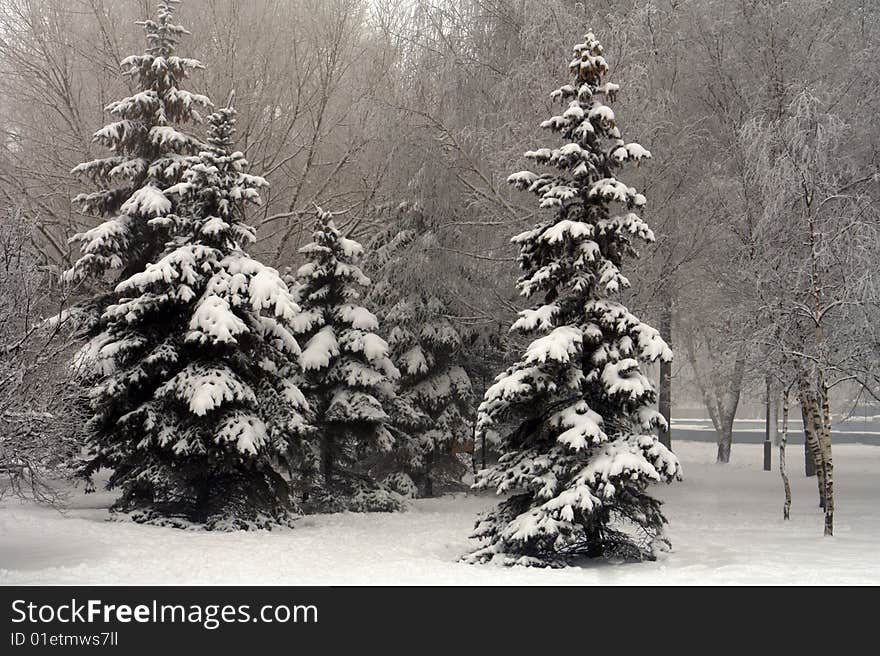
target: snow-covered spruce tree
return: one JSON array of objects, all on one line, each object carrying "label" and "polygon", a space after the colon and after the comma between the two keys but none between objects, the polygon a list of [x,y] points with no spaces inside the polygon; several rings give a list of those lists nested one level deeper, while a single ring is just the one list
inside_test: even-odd
[{"label": "snow-covered spruce tree", "polygon": [[[198,109],[211,107],[210,99],[179,88],[194,69],[204,68],[199,61],[174,55],[179,36],[189,33],[184,28],[173,23],[173,10],[177,0],[159,3],[156,20],[142,21],[146,35],[147,46],[145,54],[126,57],[121,63],[125,75],[133,79],[138,90],[135,94],[110,104],[106,109],[115,119],[94,134],[94,140],[112,150],[113,155],[83,163],[73,169],[73,173],[89,178],[103,188],[97,191],[78,195],[73,201],[83,213],[105,218],[104,222],[85,232],[74,235],[70,241],[79,243],[82,255],[65,276],[70,280],[80,280],[89,276],[99,279],[106,273],[115,273],[116,279],[123,279],[138,271],[162,252],[168,235],[150,219],[173,212],[175,201],[163,192],[181,179],[187,156],[196,154],[201,146],[198,139],[182,131],[182,124],[201,121]],[[111,299],[98,295],[91,304],[98,315]]]},{"label": "snow-covered spruce tree", "polygon": [[428,293],[415,293],[395,303],[385,318],[393,327],[388,336],[393,356],[402,373],[398,397],[413,411],[410,415],[414,420],[406,430],[406,439],[398,450],[405,470],[420,487],[424,496],[431,497],[434,493],[434,484],[460,480],[465,468],[454,452],[454,447],[460,446],[471,437],[473,411],[470,380],[460,361],[462,341],[457,329],[443,316],[445,306],[439,298]]},{"label": "snow-covered spruce tree", "polygon": [[394,444],[388,411],[394,399],[394,382],[400,375],[390,359],[388,343],[378,335],[379,322],[374,314],[361,305],[362,295],[371,282],[357,265],[364,251],[359,243],[342,235],[333,222],[331,213],[318,209],[314,241],[299,250],[310,260],[297,270],[296,297],[302,308],[303,348],[300,360],[302,372],[300,385],[312,410],[311,419],[316,428],[316,436],[311,489],[306,490],[304,508],[320,512],[341,510],[370,511],[397,510],[400,506],[400,497],[375,481],[366,468],[367,460],[378,452],[390,450]]},{"label": "snow-covered spruce tree", "polygon": [[258,189],[267,185],[265,179],[245,173],[247,163],[240,152],[231,152],[235,112],[227,107],[210,115],[206,149],[186,162],[183,180],[163,192],[176,200],[177,214],[158,213],[149,223],[170,237],[160,258],[117,285],[118,302],[109,306],[100,319],[100,331],[84,349],[83,359],[102,369],[104,376],[91,395],[94,415],[89,424],[91,456],[83,474],[90,476],[101,467],[113,470],[107,487],[123,489],[114,509],[131,512],[133,520],[182,526],[192,522],[219,529],[266,527],[287,520],[292,506],[289,482],[283,476],[290,468],[287,458],[306,429],[304,398],[291,379],[291,366],[300,352],[291,327],[300,310],[277,272],[248,256],[241,248],[254,241],[254,229],[244,223],[245,203],[259,201]]},{"label": "snow-covered spruce tree", "polygon": [[520,247],[519,263],[523,273],[517,284],[522,296],[538,299],[533,308],[523,311],[511,329],[536,335],[518,362],[496,378],[479,407],[478,432],[508,427],[498,465],[480,472],[476,485],[511,495],[478,523],[474,536],[485,544],[464,558],[470,562],[497,560],[507,564],[558,566],[578,556],[596,557],[653,558],[656,548],[666,545],[660,503],[646,493],[652,481],[670,481],[681,473],[677,458],[658,441],[651,430],[664,420],[652,407],[656,395],[640,364],[673,357],[656,330],[640,321],[613,297],[630,284],[619,270],[624,255],[635,255],[631,240],[653,241],[653,233],[634,211],[645,204],[645,198],[613,175],[622,164],[651,156],[637,143],[624,143],[607,102],[613,99],[619,87],[602,80],[608,69],[599,43],[591,32],[574,48],[573,81],[550,94],[567,105],[564,113],[541,124],[561,134],[565,145],[528,152],[525,156],[556,170],[543,173],[525,171],[511,175],[508,182],[537,194],[549,217],[512,240]]},{"label": "snow-covered spruce tree", "polygon": [[370,297],[382,309],[393,360],[401,372],[392,418],[396,431],[396,444],[384,467],[390,470],[389,485],[404,490],[408,484],[425,496],[433,496],[436,484],[460,481],[466,467],[453,450],[461,446],[472,436],[473,398],[469,376],[463,366],[462,338],[455,326],[446,317],[449,304],[439,297],[445,292],[438,280],[443,274],[436,268],[436,258],[431,258],[429,248],[437,241],[420,209],[403,204],[397,208],[395,219],[369,243],[371,272],[377,279]]}]

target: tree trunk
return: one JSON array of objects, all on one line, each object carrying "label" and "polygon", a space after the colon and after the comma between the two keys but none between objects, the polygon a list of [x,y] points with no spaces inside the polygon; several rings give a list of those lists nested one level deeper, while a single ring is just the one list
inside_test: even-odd
[{"label": "tree trunk", "polygon": [[334,458],[334,437],[329,431],[323,435],[321,443],[321,468],[325,486],[328,490],[332,485],[332,481]]},{"label": "tree trunk", "polygon": [[212,488],[210,475],[207,475],[199,481],[196,503],[196,521],[201,524],[207,523],[210,508],[211,486]]},{"label": "tree trunk", "polygon": [[425,498],[433,498],[433,484],[432,471],[434,462],[433,452],[429,452],[425,456],[424,491]]},{"label": "tree trunk", "polygon": [[[733,430],[736,412],[740,395],[741,385],[737,384],[725,394],[723,399],[719,404],[719,408],[718,412],[719,422],[716,428],[718,435],[718,447],[716,463],[729,463],[730,457]],[[740,371],[738,379],[741,383],[742,375]]]},{"label": "tree trunk", "polygon": [[[473,445],[471,453],[473,475],[474,473],[475,477],[478,471],[477,458],[477,435],[476,420],[474,420],[472,432],[473,440]],[[483,452],[485,455],[485,437],[483,437]]]},{"label": "tree trunk", "polygon": [[826,351],[822,318],[824,314],[822,306],[822,285],[820,279],[819,241],[820,235],[816,225],[818,206],[814,207],[812,194],[805,194],[806,209],[809,217],[810,275],[810,296],[813,302],[814,311],[812,316],[815,326],[815,340],[816,350],[820,357],[817,361],[816,368],[815,391],[814,402],[811,406],[815,435],[817,442],[817,466],[821,461],[821,490],[824,513],[824,535],[829,536],[833,535],[833,516],[834,508],[833,485],[833,465],[831,449],[830,412],[828,397],[828,389],[824,375],[822,354]]},{"label": "tree trunk", "polygon": [[724,464],[729,463],[732,440],[732,437],[730,431],[720,434],[717,444],[717,448],[716,463]]},{"label": "tree trunk", "polygon": [[803,421],[806,446],[812,459],[816,473],[819,495],[819,504],[821,508],[825,508],[825,474],[824,463],[819,442],[819,433],[820,427],[818,423],[819,415],[816,401],[809,389],[803,373],[799,378],[799,398]]},{"label": "tree trunk", "polygon": [[806,438],[806,426],[807,422],[806,415],[802,409],[802,417],[804,428],[804,433],[805,437],[804,442],[804,453],[805,475],[807,477],[817,476],[814,454],[811,451],[808,441]]},{"label": "tree trunk", "polygon": [[[671,384],[672,368],[672,363],[661,360],[659,366],[659,389],[658,410],[666,422],[666,427],[658,430],[660,443],[671,449],[671,422],[672,388]],[[662,339],[671,347],[672,338],[671,334],[672,326],[672,301],[664,293],[664,301],[660,319],[660,334]]]},{"label": "tree trunk", "polygon": [[785,498],[783,510],[783,516],[784,520],[790,520],[791,495],[791,491],[789,479],[786,470],[786,463],[785,459],[788,430],[789,400],[789,393],[786,389],[783,399],[782,428],[782,432],[779,444],[779,469],[783,484]]},{"label": "tree trunk", "polygon": [[779,422],[780,416],[779,390],[777,387],[773,393],[771,393],[770,424],[770,440],[774,443],[778,443],[779,435]]},{"label": "tree trunk", "polygon": [[772,445],[778,442],[777,426],[778,418],[778,400],[769,375],[766,378],[766,406],[764,454],[764,471],[772,471]]},{"label": "tree trunk", "polygon": [[743,376],[745,371],[745,344],[739,344],[735,358],[734,367],[729,381],[713,380],[709,372],[703,370],[698,359],[692,337],[685,336],[684,342],[689,359],[696,375],[698,386],[716,432],[718,448],[716,462],[721,463],[729,463],[732,440],[733,424],[741,393]]},{"label": "tree trunk", "polygon": [[821,424],[822,428],[819,437],[824,470],[824,498],[825,502],[824,507],[825,512],[824,535],[833,536],[834,493],[833,480],[833,466],[830,424],[830,408],[828,398],[828,389],[820,373],[819,387],[821,398],[821,407],[822,411]]}]

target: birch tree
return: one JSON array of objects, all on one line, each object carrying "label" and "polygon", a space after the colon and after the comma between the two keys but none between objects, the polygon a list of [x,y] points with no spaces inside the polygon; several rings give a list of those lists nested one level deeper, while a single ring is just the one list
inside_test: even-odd
[{"label": "birch tree", "polygon": [[762,192],[768,201],[764,223],[765,247],[762,256],[768,264],[757,283],[770,317],[777,321],[781,347],[796,385],[804,421],[806,439],[816,467],[820,502],[825,514],[824,534],[833,535],[834,497],[834,466],[832,453],[830,388],[854,377],[867,345],[862,336],[847,327],[850,310],[870,304],[863,285],[867,246],[878,238],[875,197],[878,175],[875,167],[864,165],[857,152],[850,150],[848,125],[841,115],[827,111],[827,101],[808,89],[797,96],[789,107],[787,118],[765,125],[751,123],[743,136],[752,144]]}]

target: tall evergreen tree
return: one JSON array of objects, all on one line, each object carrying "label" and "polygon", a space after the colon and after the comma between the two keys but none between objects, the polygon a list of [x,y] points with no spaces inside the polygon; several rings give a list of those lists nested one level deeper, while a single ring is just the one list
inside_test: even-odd
[{"label": "tall evergreen tree", "polygon": [[[113,155],[83,163],[74,168],[73,173],[89,178],[104,188],[77,196],[73,201],[83,213],[106,218],[101,224],[85,232],[74,235],[71,241],[79,243],[82,255],[67,273],[68,279],[99,278],[108,271],[123,279],[142,269],[162,252],[167,235],[153,219],[173,212],[176,201],[165,194],[166,189],[181,179],[188,156],[196,154],[202,145],[197,138],[183,131],[181,126],[188,122],[202,120],[198,109],[212,107],[208,97],[179,88],[193,70],[203,68],[199,61],[175,55],[178,39],[189,32],[173,22],[173,12],[178,0],[168,0],[159,4],[156,20],[143,21],[147,44],[146,53],[127,57],[121,63],[125,75],[133,79],[138,90],[135,94],[110,104],[106,110],[116,119],[94,134],[94,140],[112,150]],[[94,302],[100,312],[108,300],[97,297]]]},{"label": "tall evergreen tree", "polygon": [[182,181],[164,191],[163,196],[176,199],[177,214],[160,213],[150,221],[169,238],[162,256],[116,286],[121,300],[109,306],[100,319],[100,331],[85,348],[82,358],[102,370],[104,377],[91,394],[94,416],[89,423],[91,455],[84,475],[105,467],[114,470],[107,485],[124,491],[114,509],[133,512],[134,520],[181,525],[192,520],[212,528],[245,528],[287,521],[292,504],[289,484],[282,474],[291,469],[287,459],[305,430],[305,399],[292,381],[291,364],[300,353],[292,328],[299,309],[277,272],[253,259],[241,249],[255,240],[254,229],[244,223],[245,203],[259,201],[258,189],[267,186],[265,179],[245,173],[247,163],[240,152],[232,152],[235,112],[230,106],[209,116],[208,142],[202,153],[187,160]]},{"label": "tall evergreen tree", "polygon": [[364,252],[359,243],[342,235],[333,222],[331,213],[318,209],[317,227],[311,243],[299,250],[310,260],[298,269],[296,295],[303,311],[301,319],[306,339],[300,360],[302,369],[301,386],[312,408],[317,437],[313,461],[314,487],[307,491],[310,508],[317,510],[389,510],[399,508],[399,499],[370,477],[365,464],[368,458],[378,452],[391,450],[394,443],[388,411],[394,398],[394,382],[400,375],[389,357],[389,344],[376,333],[379,327],[378,318],[361,304],[363,293],[371,283],[357,264]]},{"label": "tall evergreen tree", "polygon": [[509,426],[499,464],[480,473],[477,485],[512,494],[479,522],[474,536],[485,544],[465,558],[472,563],[497,559],[507,564],[558,565],[578,556],[650,558],[665,541],[660,503],[646,493],[651,481],[670,481],[681,473],[677,459],[650,431],[664,421],[654,408],[656,394],[640,364],[673,357],[657,331],[639,320],[614,297],[630,284],[619,268],[625,255],[635,255],[632,240],[654,241],[652,232],[635,211],[646,203],[644,196],[615,177],[616,168],[651,156],[640,144],[623,142],[610,106],[619,86],[603,80],[608,67],[600,44],[591,32],[575,48],[570,68],[574,80],[550,94],[567,105],[565,111],[541,124],[561,135],[565,145],[526,152],[526,156],[552,169],[546,173],[523,171],[510,176],[508,182],[536,194],[549,215],[532,229],[513,238],[520,250],[519,263],[523,273],[517,284],[522,296],[538,299],[533,308],[521,312],[511,329],[537,335],[519,360],[490,385],[479,408],[478,432]]},{"label": "tall evergreen tree", "polygon": [[[456,327],[448,318],[450,301],[441,282],[444,272],[439,270],[430,252],[437,239],[420,209],[403,204],[397,208],[394,220],[369,243],[370,262],[377,278],[370,298],[382,306],[392,358],[401,371],[393,416],[397,442],[386,467],[399,476],[409,477],[424,496],[433,496],[435,483],[459,481],[466,468],[455,452],[472,436],[473,405],[470,379],[463,365],[462,337]],[[407,484],[404,478],[398,485]]]}]

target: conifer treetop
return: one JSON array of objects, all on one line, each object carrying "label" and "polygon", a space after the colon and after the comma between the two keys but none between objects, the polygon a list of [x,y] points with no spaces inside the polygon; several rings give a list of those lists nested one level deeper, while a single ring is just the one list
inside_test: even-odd
[{"label": "conifer treetop", "polygon": [[237,112],[231,104],[212,113],[208,118],[207,142],[199,155],[190,158],[182,180],[165,191],[166,196],[189,200],[195,204],[193,218],[169,215],[150,220],[151,225],[164,227],[173,233],[175,226],[186,225],[194,220],[199,222],[197,228],[201,242],[222,245],[226,248],[245,248],[256,240],[255,229],[244,222],[244,205],[249,204],[261,205],[260,190],[268,187],[269,183],[263,178],[247,172],[248,162],[240,151],[233,151],[236,118]]},{"label": "conifer treetop", "polygon": [[[360,243],[344,236],[336,226],[331,212],[327,212],[316,205],[316,229],[313,235],[313,241],[298,250],[302,254],[312,259],[297,270],[296,277],[305,288],[307,295],[303,300],[312,302],[316,305],[323,305],[341,301],[357,302],[362,296],[362,290],[368,287],[372,282],[363,272],[358,263],[364,252]],[[339,299],[332,297],[334,292],[340,295]]]},{"label": "conifer treetop", "polygon": [[340,385],[378,391],[385,395],[394,396],[390,381],[399,378],[399,372],[389,358],[388,343],[375,332],[379,326],[378,318],[369,310],[361,305],[363,290],[372,283],[357,264],[364,251],[359,243],[342,235],[333,221],[332,214],[317,207],[317,223],[313,242],[302,247],[299,251],[312,259],[297,270],[298,283],[297,294],[303,310],[297,322],[302,331],[312,335],[302,351],[301,364],[306,373],[330,369],[327,382],[335,381]]},{"label": "conifer treetop", "polygon": [[179,88],[193,70],[204,68],[198,60],[179,57],[175,53],[179,35],[189,34],[185,29],[172,23],[174,1],[159,4],[157,19],[140,22],[146,33],[147,46],[145,54],[127,56],[121,63],[123,74],[134,79],[138,90],[132,95],[111,103],[105,109],[114,119],[94,134],[94,141],[112,151],[112,155],[79,164],[71,172],[87,179],[103,188],[94,192],[80,194],[72,200],[81,212],[106,218],[103,223],[87,231],[74,235],[69,241],[79,243],[82,255],[66,275],[68,279],[78,280],[89,275],[99,276],[108,270],[121,269],[161,244],[163,238],[150,232],[145,225],[150,219],[169,214],[174,203],[164,194],[167,187],[177,182],[184,171],[187,157],[197,153],[204,145],[195,137],[183,131],[180,126],[188,122],[202,122],[200,110],[213,107],[209,97]]},{"label": "conifer treetop", "polygon": [[166,0],[159,3],[157,9],[157,21],[148,19],[144,21],[137,21],[136,24],[144,26],[147,34],[148,49],[147,53],[155,57],[168,57],[174,54],[179,35],[191,35],[189,31],[179,25],[172,23],[174,11],[180,0]]},{"label": "conifer treetop", "polygon": [[[648,242],[654,241],[653,232],[635,211],[647,204],[643,195],[617,178],[614,172],[628,162],[638,163],[651,157],[651,152],[634,142],[628,144],[623,140],[613,111],[608,105],[618,94],[620,86],[603,80],[609,69],[601,45],[592,33],[586,33],[583,42],[574,46],[574,58],[568,66],[575,80],[553,91],[550,97],[566,105],[565,111],[542,122],[540,126],[558,133],[566,143],[556,148],[544,147],[526,152],[524,156],[557,171],[540,173],[527,170],[512,174],[507,182],[539,196],[541,208],[554,209],[559,220],[541,223],[511,240],[521,247],[520,264],[525,272],[518,285],[522,295],[529,297],[539,292],[555,297],[568,290],[580,293],[608,295],[629,287],[629,281],[619,270],[621,259],[627,255],[637,255],[631,243],[632,237]],[[559,261],[552,252],[566,249],[571,243],[577,246],[576,256]],[[545,320],[554,313],[549,306],[541,312]],[[568,279],[569,267],[574,267],[578,274]]]}]

